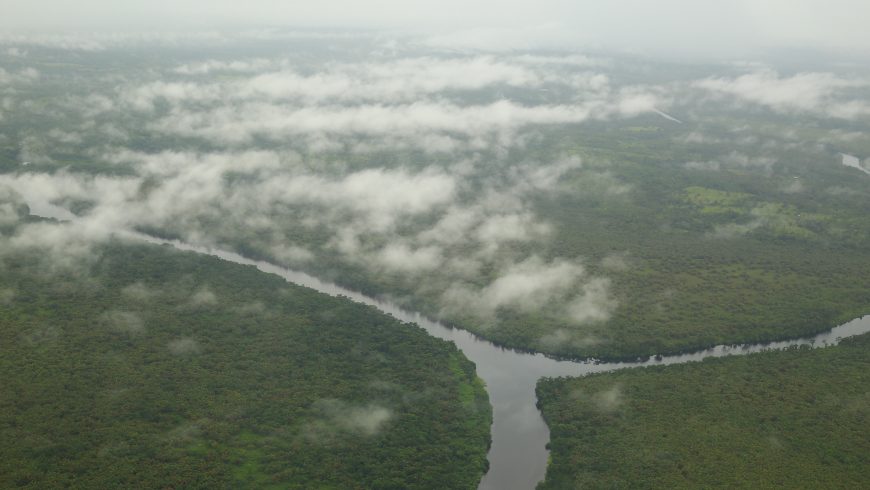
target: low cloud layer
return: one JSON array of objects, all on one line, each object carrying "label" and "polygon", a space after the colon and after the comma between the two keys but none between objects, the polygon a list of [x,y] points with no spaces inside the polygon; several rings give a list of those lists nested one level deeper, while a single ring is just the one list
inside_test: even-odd
[{"label": "low cloud layer", "polygon": [[864,80],[843,78],[830,73],[800,73],[789,77],[779,75],[776,71],[766,70],[747,74],[734,78],[709,78],[696,82],[695,86],[717,95],[728,95],[746,102],[762,105],[779,112],[789,113],[810,112],[832,117],[847,119],[870,115],[870,105],[864,99],[845,100],[837,96],[847,89],[870,87],[870,81]]},{"label": "low cloud layer", "polygon": [[471,313],[482,319],[492,321],[500,308],[531,312],[546,309],[562,309],[561,318],[569,324],[582,324],[606,320],[618,304],[609,291],[608,279],[588,276],[582,264],[561,260],[546,262],[534,255],[524,261],[508,266],[489,284],[479,289],[468,284],[456,284],[444,294],[444,301],[449,312],[452,308],[463,314]]},{"label": "low cloud layer", "polygon": [[[554,327],[538,340],[543,347],[603,342],[603,326],[619,307],[614,280],[631,262],[615,256],[593,264],[582,249],[563,257],[551,246],[562,230],[543,216],[549,200],[571,195],[594,204],[629,203],[643,191],[641,183],[627,183],[618,163],[596,157],[580,158],[586,144],[576,135],[593,137],[603,126],[669,131],[682,126],[657,114],[673,109],[691,132],[673,137],[682,144],[707,145],[686,168],[770,172],[779,162],[775,150],[745,128],[708,136],[703,111],[758,106],[783,114],[811,113],[821,117],[860,117],[864,80],[826,73],[785,75],[763,68],[741,76],[737,67],[710,78],[641,83],[648,66],[571,53],[472,53],[393,45],[382,39],[350,58],[340,53],[313,60],[304,53],[217,59],[212,51],[202,59],[178,57],[142,70],[126,69],[93,75],[82,71],[72,89],[51,97],[52,69],[30,70],[25,65],[46,46],[15,47],[16,65],[1,72],[0,113],[21,123],[0,141],[10,151],[9,171],[0,175],[0,226],[19,226],[3,245],[46,251],[68,265],[92,262],[91,245],[125,229],[156,230],[197,244],[249,250],[280,263],[382,291],[399,301],[428,299],[428,312],[498,326],[503,319],[545,318]],[[75,224],[21,223],[20,202],[32,203],[36,213],[55,206],[78,214]],[[758,211],[742,222],[713,229],[711,238],[738,236],[768,225],[773,218]],[[127,308],[150,300],[158,293],[133,284],[122,292]],[[220,300],[205,288],[192,292],[186,308],[209,308]],[[728,138],[762,149],[736,152],[716,150]],[[797,144],[798,135],[784,135],[773,144]],[[114,324],[135,325],[130,318],[113,314]],[[840,139],[862,137],[854,129]]]}]

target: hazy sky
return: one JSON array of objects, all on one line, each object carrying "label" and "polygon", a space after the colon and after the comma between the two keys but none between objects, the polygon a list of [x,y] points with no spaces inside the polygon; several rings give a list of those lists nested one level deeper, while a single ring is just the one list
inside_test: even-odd
[{"label": "hazy sky", "polygon": [[76,0],[0,0],[0,29],[9,32],[24,30],[50,31],[211,29],[237,27],[270,26],[391,29],[438,36],[441,41],[487,47],[502,44],[511,47],[569,45],[653,51],[713,52],[739,54],[761,48],[780,47],[851,48],[861,51],[870,50],[870,1],[860,0],[480,0],[317,0],[295,1],[259,0]]}]

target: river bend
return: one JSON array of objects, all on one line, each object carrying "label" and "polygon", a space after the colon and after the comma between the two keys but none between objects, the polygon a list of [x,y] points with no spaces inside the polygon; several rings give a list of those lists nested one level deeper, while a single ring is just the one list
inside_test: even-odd
[{"label": "river bend", "polygon": [[[701,361],[706,358],[748,354],[768,350],[779,350],[801,345],[818,347],[838,344],[841,339],[870,332],[870,315],[849,322],[816,336],[776,342],[727,346],[722,345],[695,352],[669,356],[652,356],[644,361],[604,363],[554,360],[543,355],[515,351],[497,346],[465,330],[451,328],[413,312],[406,311],[394,304],[364,295],[318,279],[305,273],[288,269],[266,262],[249,259],[233,252],[193,245],[174,240],[166,240],[135,232],[125,231],[120,236],[162,245],[171,245],[176,249],[214,256],[233,263],[252,266],[264,272],[277,275],[292,283],[310,288],[332,296],[342,296],[359,303],[369,305],[402,321],[416,323],[432,336],[455,343],[465,356],[475,363],[478,375],[484,380],[493,409],[492,443],[488,456],[490,468],[479,484],[479,490],[530,490],[544,479],[549,453],[546,446],[549,441],[549,431],[536,405],[535,383],[542,377],[577,376],[620,369]],[[41,203],[31,207],[32,214],[66,221],[77,219],[70,211],[48,204]]]}]

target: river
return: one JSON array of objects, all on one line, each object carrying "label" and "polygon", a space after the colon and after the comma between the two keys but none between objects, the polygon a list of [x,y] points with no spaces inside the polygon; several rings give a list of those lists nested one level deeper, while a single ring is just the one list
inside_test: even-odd
[{"label": "river", "polygon": [[130,236],[158,244],[168,244],[178,249],[211,255],[234,263],[254,266],[263,272],[275,274],[294,284],[302,285],[333,296],[343,296],[357,302],[372,306],[402,321],[416,323],[434,337],[454,342],[465,355],[476,364],[478,375],[485,381],[493,409],[492,444],[488,457],[490,469],[481,482],[478,489],[509,490],[533,489],[545,476],[548,453],[549,431],[536,405],[535,385],[541,377],[576,376],[627,368],[684,363],[708,358],[782,349],[798,345],[823,346],[836,344],[842,338],[870,332],[870,315],[855,320],[813,337],[761,344],[718,346],[701,351],[671,356],[653,356],[644,361],[608,363],[561,361],[548,358],[540,354],[525,353],[499,347],[464,330],[451,328],[415,313],[406,311],[391,303],[382,301],[320,280],[310,275],[261,261],[251,260],[233,252],[196,246],[172,240],[165,240],[136,233],[126,233]]},{"label": "river", "polygon": [[[870,315],[854,320],[814,337],[761,344],[718,346],[705,350],[673,356],[654,356],[644,361],[608,363],[561,361],[548,358],[540,354],[525,353],[499,347],[464,330],[451,328],[413,312],[405,311],[394,304],[376,299],[318,279],[305,273],[284,268],[270,263],[249,259],[233,252],[162,239],[126,230],[120,236],[162,245],[171,245],[176,249],[214,256],[233,263],[253,266],[264,272],[277,275],[292,283],[304,286],[332,296],[344,296],[356,302],[372,306],[402,321],[416,323],[432,336],[452,342],[476,365],[478,374],[485,382],[493,409],[492,443],[488,456],[490,469],[479,484],[479,490],[531,490],[544,478],[549,454],[546,446],[549,441],[549,431],[536,405],[535,385],[541,377],[576,376],[621,369],[699,361],[706,358],[748,354],[765,350],[777,350],[799,345],[820,346],[835,345],[843,338],[870,332]],[[67,221],[76,219],[69,211],[49,204],[31,205],[31,212],[35,215]]]}]

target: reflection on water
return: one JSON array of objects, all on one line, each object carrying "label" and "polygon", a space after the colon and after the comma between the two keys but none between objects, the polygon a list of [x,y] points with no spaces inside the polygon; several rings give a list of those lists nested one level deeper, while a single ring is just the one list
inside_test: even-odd
[{"label": "reflection on water", "polygon": [[[230,262],[253,266],[264,272],[278,275],[292,283],[308,287],[333,296],[343,296],[359,303],[370,305],[402,321],[417,323],[432,336],[454,342],[465,355],[476,364],[478,375],[485,381],[493,408],[492,443],[489,454],[490,469],[481,482],[479,489],[533,489],[545,476],[548,453],[549,430],[536,406],[535,386],[540,377],[574,376],[639,367],[676,364],[701,360],[706,358],[748,354],[765,350],[778,350],[800,345],[818,346],[835,345],[843,338],[870,332],[870,315],[854,320],[815,337],[761,344],[718,346],[698,352],[669,356],[653,356],[644,361],[611,363],[579,362],[553,360],[542,355],[519,352],[499,347],[464,330],[454,329],[415,313],[403,310],[397,306],[323,281],[304,273],[287,269],[265,262],[252,260],[232,252],[196,246],[172,240],[166,240],[125,230],[118,235],[157,244],[169,244],[177,249],[215,256]],[[67,210],[46,204],[30,208],[40,211],[42,216],[63,220],[72,219]]]}]

